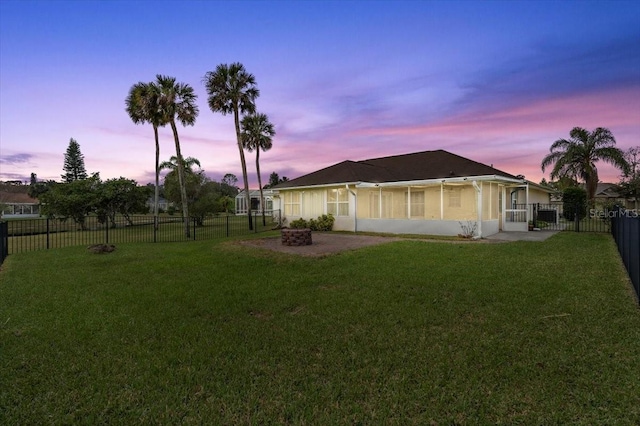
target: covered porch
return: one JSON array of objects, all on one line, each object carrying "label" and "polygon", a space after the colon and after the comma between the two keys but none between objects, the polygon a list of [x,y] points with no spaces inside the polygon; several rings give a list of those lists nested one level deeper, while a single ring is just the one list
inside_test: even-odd
[{"label": "covered porch", "polygon": [[356,185],[357,192],[355,218],[355,231],[423,234],[438,235],[462,235],[480,238],[495,234],[502,230],[527,230],[528,214],[525,208],[521,213],[511,202],[507,203],[511,188],[524,187],[526,205],[527,181],[512,179],[500,176],[476,176],[472,177],[405,182],[370,183],[362,182]]}]

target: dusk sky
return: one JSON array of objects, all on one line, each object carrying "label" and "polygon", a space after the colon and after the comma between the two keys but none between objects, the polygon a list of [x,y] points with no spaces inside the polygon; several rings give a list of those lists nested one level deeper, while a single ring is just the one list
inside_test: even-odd
[{"label": "dusk sky", "polygon": [[[260,156],[264,183],[271,172],[293,178],[347,159],[358,160],[441,148],[537,182],[544,176],[539,165],[554,140],[567,137],[574,126],[611,129],[621,150],[640,145],[640,2],[634,1],[278,1],[42,1],[0,0],[0,180],[28,180],[32,171],[41,179],[60,180],[65,152],[71,137],[79,142],[88,172],[100,172],[102,179],[124,176],[143,184],[153,181],[155,156],[152,126],[133,124],[125,111],[125,99],[133,83],[154,81],[156,73],[173,76],[196,89],[200,113],[194,127],[179,127],[183,155],[198,158],[209,177],[219,181],[226,172],[242,176],[232,117],[210,112],[202,77],[221,63],[241,62],[255,76],[260,93],[256,109],[267,114],[277,130],[272,149]],[[161,160],[176,154],[169,127],[160,132]],[[618,182],[619,172],[599,163],[600,180]],[[252,187],[257,187],[254,154],[246,154]]]}]

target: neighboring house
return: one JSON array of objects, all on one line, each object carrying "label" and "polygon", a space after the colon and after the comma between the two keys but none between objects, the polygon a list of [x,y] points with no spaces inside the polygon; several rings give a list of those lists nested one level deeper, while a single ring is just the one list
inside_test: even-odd
[{"label": "neighboring house", "polygon": [[[247,210],[246,195],[244,189],[235,196],[235,215],[247,215]],[[249,191],[251,203],[251,210],[261,212],[262,210],[260,202],[260,189]],[[264,211],[271,211],[274,209],[273,190],[269,189],[263,189],[263,194],[265,201]]]},{"label": "neighboring house", "polygon": [[[158,203],[159,211],[163,212],[167,212],[169,208],[169,207],[173,205],[173,202],[171,202],[164,198],[160,197],[159,196]],[[148,198],[145,204],[149,209],[150,212],[153,212],[154,207],[155,199],[154,197],[149,197],[151,198]]]},{"label": "neighboring house", "polygon": [[[608,204],[616,204],[630,208],[635,208],[635,201],[633,198],[627,199],[618,192],[618,186],[613,183],[607,183],[599,182],[597,186],[594,199],[596,206],[602,206]],[[562,192],[559,191],[551,195],[551,203],[559,205],[563,204],[562,197]],[[580,188],[585,189],[585,185],[580,183]]]},{"label": "neighboring house", "polygon": [[16,192],[0,191],[0,215],[3,219],[14,218],[40,217],[40,208],[38,200],[30,197],[29,195],[23,192]]},{"label": "neighboring house", "polygon": [[273,188],[285,218],[290,222],[301,217],[307,219],[330,213],[335,217],[334,230],[441,235],[457,235],[463,233],[463,225],[477,237],[485,237],[501,231],[527,231],[530,218],[528,205],[534,203],[549,203],[549,189],[481,163],[441,150],[436,150],[358,161],[345,161],[278,185]]},{"label": "neighboring house", "polygon": [[624,196],[618,193],[617,189],[617,185],[612,183],[598,183],[595,194],[595,200],[596,204],[608,204],[612,203],[619,204],[623,206],[627,207],[627,201]]}]

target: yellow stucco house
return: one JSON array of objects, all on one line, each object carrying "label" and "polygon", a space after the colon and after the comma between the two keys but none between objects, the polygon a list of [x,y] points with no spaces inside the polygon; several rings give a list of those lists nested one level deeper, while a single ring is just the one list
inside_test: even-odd
[{"label": "yellow stucco house", "polygon": [[345,161],[274,186],[274,204],[278,204],[288,222],[301,218],[308,219],[331,213],[335,218],[334,229],[348,231],[442,235],[472,234],[476,237],[486,237],[501,231],[527,231],[530,213],[529,205],[535,203],[548,204],[550,191],[522,178],[443,150],[436,150],[358,161]]}]

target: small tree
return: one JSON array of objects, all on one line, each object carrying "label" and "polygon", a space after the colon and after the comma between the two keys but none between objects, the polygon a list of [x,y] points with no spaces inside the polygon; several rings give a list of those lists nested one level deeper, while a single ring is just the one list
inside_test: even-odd
[{"label": "small tree", "polygon": [[625,153],[625,158],[629,165],[629,170],[628,170],[622,174],[622,178],[618,186],[619,193],[627,199],[632,199],[634,202],[634,207],[638,209],[638,198],[640,198],[640,146],[636,146],[628,149]]},{"label": "small tree", "polygon": [[570,221],[577,219],[579,220],[586,217],[587,203],[587,194],[584,189],[577,187],[572,187],[564,189],[563,193],[563,212],[565,218]]},{"label": "small tree", "polygon": [[77,141],[71,138],[65,154],[63,170],[65,171],[65,174],[61,175],[63,182],[68,183],[78,180],[82,180],[87,178],[87,175],[84,162],[84,157],[80,150],[80,146]]},{"label": "small tree", "polygon": [[30,183],[28,191],[28,194],[30,197],[35,199],[40,197],[43,193],[47,192],[54,183],[53,181],[48,181],[46,182],[42,181],[38,181],[36,173],[31,173]]},{"label": "small tree", "polygon": [[223,211],[227,214],[231,212],[231,211],[230,207],[234,204],[234,199],[227,195],[222,195],[218,201],[220,206],[221,211]]},{"label": "small tree", "polygon": [[58,217],[64,220],[70,218],[80,225],[81,229],[85,231],[85,217],[96,210],[98,195],[98,187],[100,183],[99,173],[95,173],[90,177],[86,179],[76,180],[69,183],[57,184],[51,187],[50,190],[43,194],[40,200],[42,204],[42,213],[51,217]]},{"label": "small tree", "polygon": [[109,219],[112,229],[116,227],[115,219],[117,214],[121,214],[131,226],[133,223],[130,216],[137,213],[143,214],[148,212],[148,208],[146,202],[150,195],[152,190],[146,186],[142,187],[138,186],[137,181],[121,177],[116,179],[110,179],[97,186],[96,209],[100,222],[104,223]]},{"label": "small tree", "polygon": [[285,182],[289,180],[288,178],[283,176],[284,177],[280,178],[278,173],[274,172],[273,171],[270,175],[268,184],[264,186],[264,189],[268,189],[273,187],[281,183]]},{"label": "small tree", "polygon": [[237,191],[237,187],[238,179],[235,174],[228,173],[227,172],[222,179],[221,183],[229,186],[230,187],[236,188],[236,193]]}]

